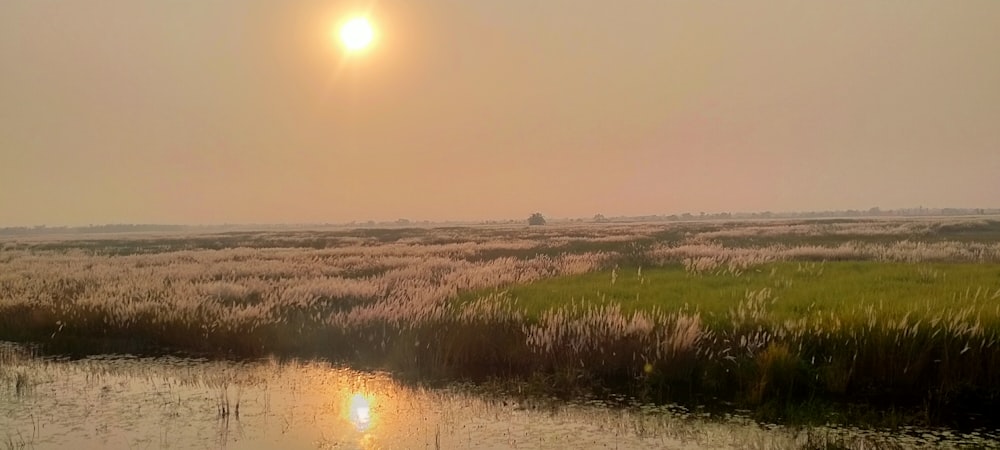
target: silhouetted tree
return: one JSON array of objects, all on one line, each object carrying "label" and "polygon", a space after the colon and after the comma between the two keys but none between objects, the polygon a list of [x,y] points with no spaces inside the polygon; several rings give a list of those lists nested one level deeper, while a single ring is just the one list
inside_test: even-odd
[{"label": "silhouetted tree", "polygon": [[531,215],[528,220],[528,225],[545,225],[546,221],[544,217],[541,213],[536,212]]}]

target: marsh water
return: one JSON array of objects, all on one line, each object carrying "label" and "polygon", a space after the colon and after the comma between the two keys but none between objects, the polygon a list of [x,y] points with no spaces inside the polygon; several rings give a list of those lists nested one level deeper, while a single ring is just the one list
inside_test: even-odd
[{"label": "marsh water", "polygon": [[878,444],[943,447],[996,445],[1000,435],[983,431],[960,433],[948,430],[863,430],[852,428],[798,428],[756,423],[736,415],[710,417],[678,407],[645,405],[617,406],[598,401],[525,400],[523,396],[483,395],[460,385],[430,388],[397,383],[389,374],[360,371],[316,361],[279,362],[272,360],[242,362],[173,357],[142,358],[125,355],[96,356],[80,359],[25,356],[24,348],[5,343],[0,348],[0,448],[237,448],[241,449],[312,448],[797,448],[811,442],[834,441],[865,449]]}]

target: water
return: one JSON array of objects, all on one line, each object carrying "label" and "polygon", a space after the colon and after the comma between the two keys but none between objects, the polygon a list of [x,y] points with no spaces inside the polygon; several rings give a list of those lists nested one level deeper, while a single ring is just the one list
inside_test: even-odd
[{"label": "water", "polygon": [[915,430],[895,433],[833,428],[800,429],[755,423],[740,416],[714,420],[673,407],[616,408],[597,402],[520,401],[503,397],[485,398],[459,386],[430,389],[403,385],[384,373],[362,372],[315,361],[278,363],[270,360],[251,362],[213,361],[172,357],[142,358],[123,356],[101,356],[75,360],[25,357],[13,346],[0,347],[0,448],[71,448],[75,449],[134,448],[332,449],[437,448],[797,448],[809,441],[836,440],[861,449],[876,444],[937,447],[996,445],[996,433],[959,434],[943,430]]}]

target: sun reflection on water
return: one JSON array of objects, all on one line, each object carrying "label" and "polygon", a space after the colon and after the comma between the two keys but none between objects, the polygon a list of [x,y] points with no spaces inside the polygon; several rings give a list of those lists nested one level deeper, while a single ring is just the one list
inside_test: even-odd
[{"label": "sun reflection on water", "polygon": [[371,399],[360,393],[355,393],[350,397],[348,411],[349,419],[354,425],[357,430],[361,432],[366,432],[372,427],[372,410]]},{"label": "sun reflection on water", "polygon": [[[0,448],[125,448],[138,441],[164,446],[191,448],[236,446],[250,450],[280,448],[504,448],[532,446],[539,448],[743,448],[749,441],[768,448],[801,448],[806,432],[851,447],[993,447],[1000,437],[993,429],[966,433],[915,429],[903,432],[830,427],[808,428],[762,425],[742,416],[708,420],[681,407],[642,405],[638,410],[592,402],[560,401],[552,405],[547,399],[483,397],[462,387],[435,389],[407,387],[383,373],[362,372],[319,362],[253,362],[203,361],[169,357],[153,358],[95,357],[78,360],[46,360],[5,354],[0,341],[0,356],[8,373],[25,373],[29,381],[44,380],[44,387],[18,394],[9,378],[6,385],[0,372]],[[238,395],[241,416],[219,418],[219,396]],[[79,433],[94,423],[104,424],[96,433]],[[151,395],[164,396],[168,401],[151,401]],[[141,403],[143,415],[134,413]],[[225,372],[224,384],[218,381]]]}]

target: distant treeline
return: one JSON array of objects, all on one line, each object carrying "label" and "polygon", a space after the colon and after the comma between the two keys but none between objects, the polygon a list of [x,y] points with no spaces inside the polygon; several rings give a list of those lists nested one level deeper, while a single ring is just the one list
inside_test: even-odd
[{"label": "distant treeline", "polygon": [[659,215],[624,217],[611,217],[605,218],[601,215],[595,216],[595,221],[662,221],[752,219],[811,219],[832,218],[895,217],[949,216],[988,215],[1000,215],[1000,208],[916,208],[883,210],[877,207],[865,210],[856,210],[852,209],[844,210],[793,212],[747,212],[731,213],[727,212],[694,214],[690,213],[667,215]]},{"label": "distant treeline", "polygon": [[44,225],[29,227],[12,227],[0,228],[0,235],[28,235],[51,234],[77,234],[100,233],[143,232],[155,232],[178,231],[189,229],[189,226],[179,225],[135,224],[109,224],[105,225],[95,225],[72,227],[61,226],[59,227],[49,227]]},{"label": "distant treeline", "polygon": [[[1000,215],[1000,208],[916,208],[883,210],[877,207],[864,210],[845,210],[790,212],[744,212],[688,213],[668,215],[622,216],[605,217],[602,213],[589,218],[554,219],[552,223],[567,222],[653,222],[719,220],[857,218],[878,217],[966,216],[973,215]],[[448,221],[438,222],[401,219],[394,221],[373,221],[361,222],[309,224],[179,225],[147,224],[113,224],[80,226],[74,227],[60,226],[52,227],[44,225],[25,227],[10,227],[0,228],[0,236],[12,236],[58,234],[114,233],[131,232],[170,232],[190,230],[202,230],[225,231],[237,229],[268,229],[285,230],[298,228],[342,226],[353,228],[371,228],[409,226],[449,226],[478,223]],[[515,224],[524,223],[524,219],[511,219],[477,222],[481,224]]]}]

